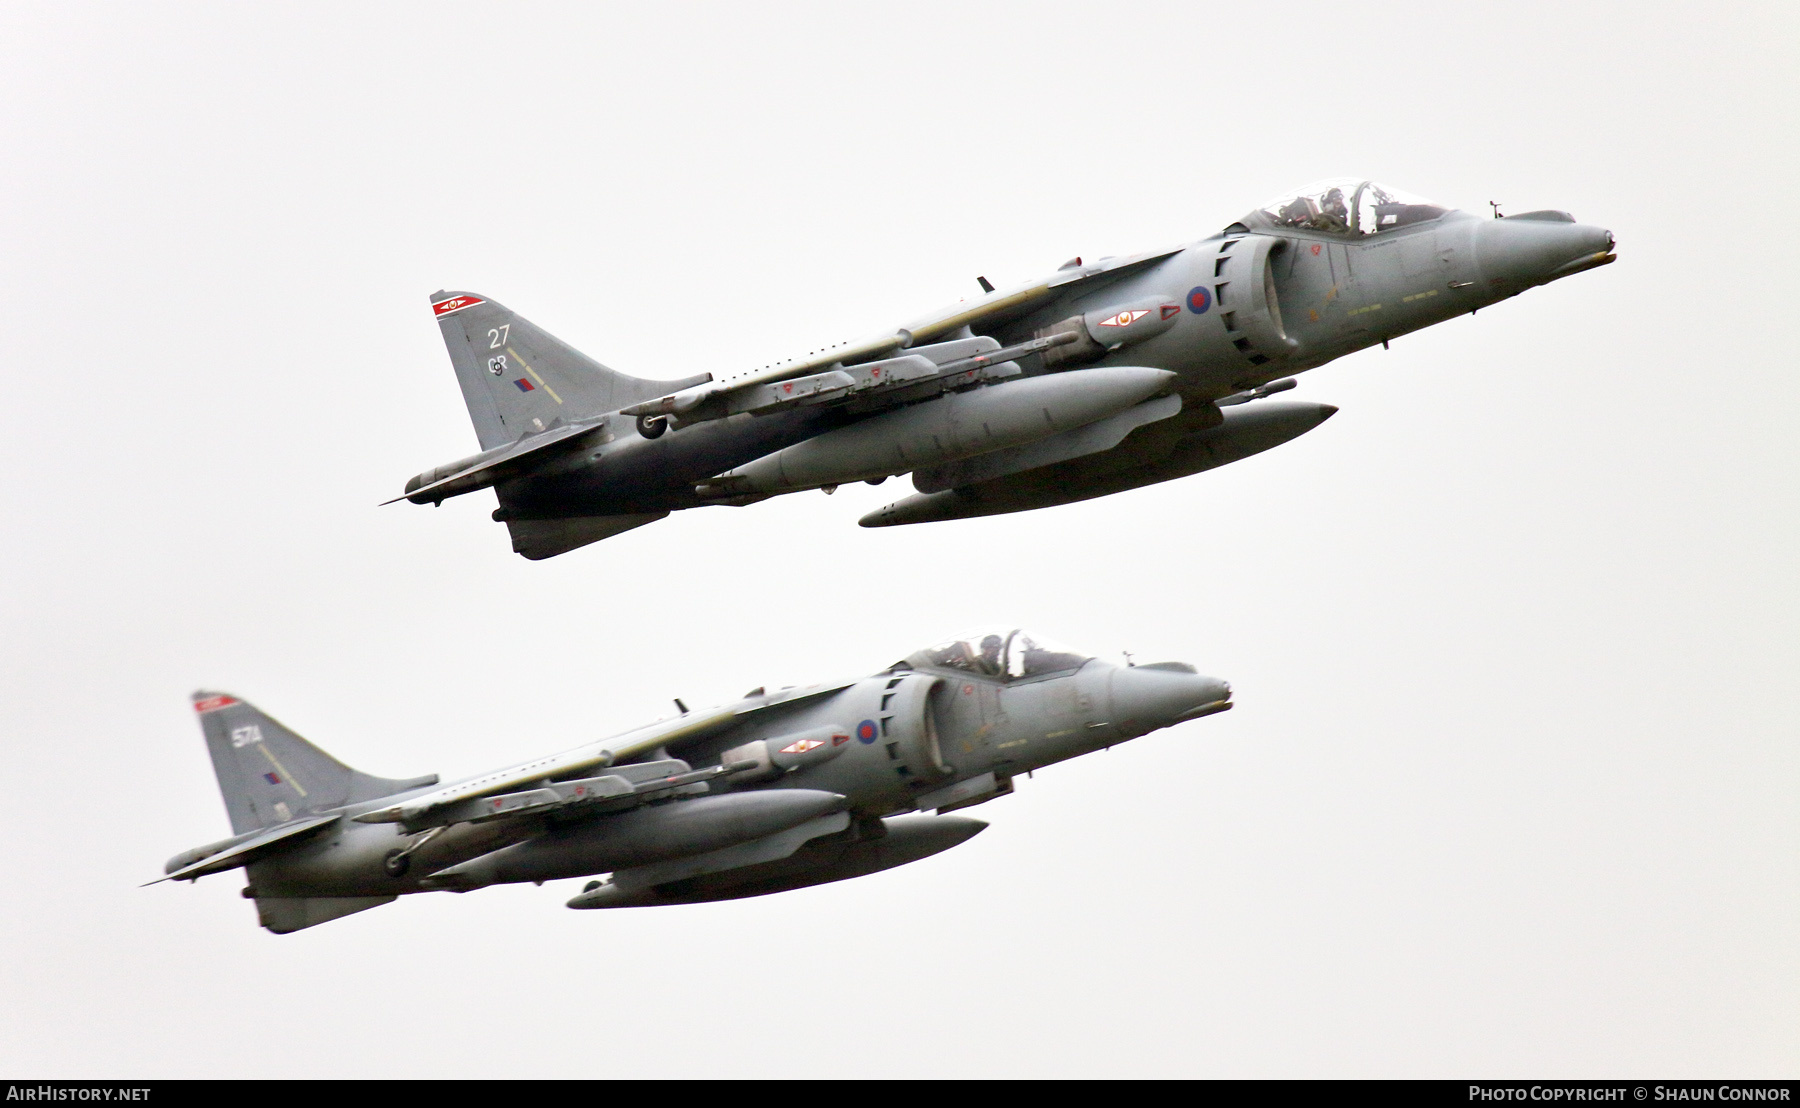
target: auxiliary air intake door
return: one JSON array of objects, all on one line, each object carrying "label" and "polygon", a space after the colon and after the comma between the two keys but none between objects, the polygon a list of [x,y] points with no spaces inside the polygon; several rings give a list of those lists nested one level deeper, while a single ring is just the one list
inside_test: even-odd
[{"label": "auxiliary air intake door", "polygon": [[916,673],[897,678],[883,691],[878,719],[879,739],[896,774],[911,788],[920,788],[941,781],[955,771],[944,759],[930,705],[931,692],[942,682],[940,677]]},{"label": "auxiliary air intake door", "polygon": [[1217,269],[1214,293],[1216,304],[1234,345],[1256,365],[1286,356],[1296,350],[1300,344],[1288,336],[1283,327],[1274,271],[1275,262],[1289,245],[1286,239],[1265,235],[1248,235],[1238,239],[1230,251],[1222,254]]}]

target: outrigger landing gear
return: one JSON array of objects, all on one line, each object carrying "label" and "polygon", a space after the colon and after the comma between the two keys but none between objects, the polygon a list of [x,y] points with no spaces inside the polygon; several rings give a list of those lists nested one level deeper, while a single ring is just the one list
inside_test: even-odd
[{"label": "outrigger landing gear", "polygon": [[389,876],[397,878],[404,876],[410,869],[410,856],[448,829],[447,825],[432,828],[404,847],[391,850],[383,857],[383,869]]},{"label": "outrigger landing gear", "polygon": [[641,436],[647,439],[654,439],[661,436],[668,428],[667,416],[640,415],[636,419],[636,427]]}]

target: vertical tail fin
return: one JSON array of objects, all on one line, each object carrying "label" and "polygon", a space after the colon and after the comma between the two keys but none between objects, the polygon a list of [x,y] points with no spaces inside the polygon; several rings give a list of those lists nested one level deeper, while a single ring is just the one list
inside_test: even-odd
[{"label": "vertical tail fin", "polygon": [[562,423],[602,414],[712,379],[709,374],[663,383],[621,374],[585,356],[495,301],[472,293],[439,291],[430,299],[482,448],[487,450]]},{"label": "vertical tail fin", "polygon": [[436,783],[436,774],[404,781],[377,778],[352,770],[245,701],[223,693],[200,691],[192,695],[234,834],[281,824],[308,812],[318,812]]}]

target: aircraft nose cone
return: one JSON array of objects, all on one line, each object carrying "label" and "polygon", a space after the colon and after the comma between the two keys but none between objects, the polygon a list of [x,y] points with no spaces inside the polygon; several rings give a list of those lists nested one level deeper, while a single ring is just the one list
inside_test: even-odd
[{"label": "aircraft nose cone", "polygon": [[1545,213],[1562,218],[1513,217],[1482,222],[1479,233],[1478,250],[1482,270],[1488,278],[1510,285],[1525,286],[1545,283],[1614,261],[1614,235],[1603,227],[1574,223],[1561,213]]},{"label": "aircraft nose cone", "polygon": [[1121,730],[1127,733],[1142,733],[1231,708],[1231,691],[1228,682],[1199,674],[1184,663],[1158,663],[1153,665],[1120,668],[1113,671],[1111,685],[1113,715]]}]

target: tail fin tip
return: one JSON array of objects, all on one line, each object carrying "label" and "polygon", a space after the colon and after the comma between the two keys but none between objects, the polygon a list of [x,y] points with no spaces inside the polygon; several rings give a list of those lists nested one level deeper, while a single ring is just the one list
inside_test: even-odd
[{"label": "tail fin tip", "polygon": [[387,796],[435,783],[436,775],[407,779],[381,779],[352,769],[238,696],[214,690],[196,690],[192,698],[234,834],[282,824],[304,815]]},{"label": "tail fin tip", "polygon": [[485,451],[552,427],[611,412],[711,379],[707,374],[673,381],[652,381],[620,373],[592,359],[488,297],[468,291],[439,290],[431,295],[431,304],[481,446]]}]

